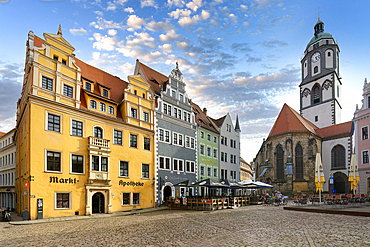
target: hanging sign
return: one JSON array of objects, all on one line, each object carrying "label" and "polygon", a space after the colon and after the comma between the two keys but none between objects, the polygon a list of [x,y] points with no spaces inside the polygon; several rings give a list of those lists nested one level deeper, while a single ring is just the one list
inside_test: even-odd
[{"label": "hanging sign", "polygon": [[29,182],[28,181],[26,182],[25,183],[24,187],[29,187]]}]

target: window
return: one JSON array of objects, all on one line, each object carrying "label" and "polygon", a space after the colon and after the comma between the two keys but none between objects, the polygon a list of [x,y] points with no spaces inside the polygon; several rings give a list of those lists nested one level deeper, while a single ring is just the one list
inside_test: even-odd
[{"label": "window", "polygon": [[315,86],[313,90],[313,104],[319,103],[321,101],[320,98],[320,90],[319,86]]},{"label": "window", "polygon": [[370,96],[368,96],[368,108],[370,108]]},{"label": "window", "polygon": [[137,118],[137,109],[131,108],[131,117],[136,118]]},{"label": "window", "polygon": [[133,205],[140,205],[140,193],[133,193]]},{"label": "window", "polygon": [[221,161],[224,161],[224,152],[221,152]]},{"label": "window", "polygon": [[221,136],[221,144],[224,144],[224,138],[225,137]]},{"label": "window", "polygon": [[345,148],[341,145],[336,145],[331,151],[331,167],[332,169],[339,168],[345,168]]},{"label": "window", "polygon": [[58,152],[47,151],[47,171],[61,172],[61,154],[62,153]]},{"label": "window", "polygon": [[176,98],[176,91],[174,90],[172,90],[172,97],[175,98]]},{"label": "window", "polygon": [[230,147],[233,148],[233,141],[234,140],[230,139]]},{"label": "window", "polygon": [[69,86],[65,84],[64,83],[63,93],[64,95],[72,98],[73,96],[73,87]]},{"label": "window", "polygon": [[194,162],[186,161],[186,172],[194,172]]},{"label": "window", "polygon": [[122,199],[123,197],[122,201],[122,205],[130,205],[130,193],[122,193]]},{"label": "window", "polygon": [[168,109],[168,115],[172,116],[171,111],[171,106],[169,104]]},{"label": "window", "polygon": [[200,134],[200,136],[203,140],[204,138],[204,132],[201,131]]},{"label": "window", "polygon": [[101,128],[99,127],[94,127],[94,137],[99,138],[103,138],[103,132]]},{"label": "window", "polygon": [[225,146],[227,146],[227,137],[225,137],[224,142]]},{"label": "window", "polygon": [[217,143],[217,139],[216,135],[213,139],[213,142],[216,143]]},{"label": "window", "polygon": [[122,145],[122,131],[114,130],[114,134],[113,143],[118,145]]},{"label": "window", "polygon": [[149,178],[149,164],[142,164],[142,178],[150,179]]},{"label": "window", "polygon": [[179,171],[183,171],[184,170],[183,161],[184,160],[179,160]]},{"label": "window", "polygon": [[200,145],[200,154],[203,155],[204,155],[204,145]]},{"label": "window", "polygon": [[164,130],[163,129],[159,129],[159,139],[160,141],[164,141]]},{"label": "window", "polygon": [[103,171],[107,172],[108,170],[108,158],[106,157],[101,157],[101,171]]},{"label": "window", "polygon": [[73,120],[72,121],[72,134],[73,136],[77,136],[82,137],[83,135],[83,123],[79,121]]},{"label": "window", "polygon": [[163,104],[163,110],[164,114],[167,114],[167,104]]},{"label": "window", "polygon": [[211,167],[207,167],[207,177],[211,177]]},{"label": "window", "polygon": [[53,80],[49,78],[42,76],[42,87],[44,88],[52,91],[53,89]]},{"label": "window", "polygon": [[210,157],[211,157],[211,148],[209,147],[207,147],[207,156]]},{"label": "window", "polygon": [[191,114],[187,113],[188,118],[188,122],[190,122],[190,115]]},{"label": "window", "polygon": [[200,171],[200,175],[203,176],[204,176],[204,166],[199,167],[201,168]]},{"label": "window", "polygon": [[85,86],[86,90],[91,91],[91,84],[87,82],[85,82]]},{"label": "window", "polygon": [[230,154],[230,162],[233,163],[234,159],[234,158],[233,154]]},{"label": "window", "polygon": [[99,171],[99,156],[92,156],[92,170],[97,171]]},{"label": "window", "polygon": [[59,209],[69,209],[70,207],[70,193],[56,193],[56,208]]},{"label": "window", "polygon": [[144,137],[144,150],[149,150],[150,152],[150,138],[148,138]]},{"label": "window", "polygon": [[178,118],[181,120],[182,117],[181,114],[182,113],[180,109],[178,109]]},{"label": "window", "polygon": [[169,142],[168,143],[170,142],[169,135],[169,131],[165,131],[165,142]]},{"label": "window", "polygon": [[362,127],[362,140],[364,140],[368,139],[368,126],[364,126],[366,127]]},{"label": "window", "polygon": [[159,168],[161,169],[165,169],[169,170],[170,168],[170,158],[160,157],[159,160]]},{"label": "window", "polygon": [[225,152],[224,157],[225,162],[228,162],[227,156],[227,152],[226,154]]},{"label": "window", "polygon": [[95,109],[97,109],[97,105],[96,101],[92,100],[90,100],[90,108]]},{"label": "window", "polygon": [[315,116],[315,122],[319,121],[318,120],[318,116]]},{"label": "window", "polygon": [[217,172],[217,168],[214,168],[213,171],[213,177],[217,178],[218,177],[217,174],[218,176]]},{"label": "window", "polygon": [[137,95],[137,90],[134,90],[134,95]]},{"label": "window", "polygon": [[108,113],[114,115],[114,107],[110,106],[108,106]]},{"label": "window", "polygon": [[221,169],[221,178],[222,180],[225,179],[224,176],[224,169]]},{"label": "window", "polygon": [[186,140],[185,145],[188,149],[190,146],[190,138],[186,136]]},{"label": "window", "polygon": [[146,98],[146,94],[144,92],[143,94],[143,98],[145,99]]},{"label": "window", "polygon": [[103,90],[103,95],[104,97],[108,97],[108,90],[104,89]]},{"label": "window", "polygon": [[278,145],[276,152],[277,154],[277,159],[276,157],[277,163],[277,179],[284,179],[284,153],[283,149],[281,145]]},{"label": "window", "polygon": [[236,148],[236,140],[234,140],[234,148]]},{"label": "window", "polygon": [[318,71],[318,66],[315,66],[314,69],[314,73],[317,73]]},{"label": "window", "polygon": [[217,158],[217,149],[213,149],[213,158]]},{"label": "window", "polygon": [[177,118],[177,108],[174,108],[174,117]]},{"label": "window", "polygon": [[362,163],[364,164],[368,164],[369,162],[369,152],[367,151],[362,151]]},{"label": "window", "polygon": [[149,122],[149,114],[147,112],[143,112],[143,120],[147,122]]},{"label": "window", "polygon": [[54,55],[53,58],[54,60],[58,61],[58,56]]},{"label": "window", "polygon": [[186,118],[187,114],[184,110],[183,115],[183,120],[186,121]]},{"label": "window", "polygon": [[183,102],[183,95],[181,94],[179,94],[180,101]]},{"label": "window", "polygon": [[105,112],[106,110],[106,105],[104,103],[100,102],[100,111]]},{"label": "window", "polygon": [[60,116],[57,116],[52,114],[48,114],[48,130],[58,132],[60,132]]},{"label": "window", "polygon": [[177,145],[178,141],[177,135],[178,137],[177,133],[173,133],[173,144]]},{"label": "window", "polygon": [[211,141],[211,135],[209,134],[207,134],[207,141]]},{"label": "window", "polygon": [[73,155],[72,153],[72,167],[71,172],[74,173],[83,173],[84,171],[83,167],[84,169],[83,156],[81,155]]},{"label": "window", "polygon": [[179,134],[179,145],[182,146],[183,146],[183,135],[181,134]]},{"label": "window", "polygon": [[191,138],[191,148],[194,148],[195,139],[193,138]]},{"label": "window", "polygon": [[298,143],[295,149],[295,153],[296,169],[296,179],[303,179],[303,150],[301,145],[299,144]]},{"label": "window", "polygon": [[129,177],[129,165],[127,161],[120,161],[119,176],[122,177]]},{"label": "window", "polygon": [[137,147],[137,135],[131,134],[130,135],[130,147],[138,148]]},{"label": "window", "polygon": [[64,59],[62,59],[62,64],[65,65],[66,65],[66,60]]}]

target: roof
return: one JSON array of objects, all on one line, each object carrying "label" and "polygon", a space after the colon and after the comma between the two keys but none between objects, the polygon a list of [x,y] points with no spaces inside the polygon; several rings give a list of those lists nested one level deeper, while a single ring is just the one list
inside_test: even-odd
[{"label": "roof", "polygon": [[217,133],[219,133],[219,132],[214,126],[210,120],[197,104],[193,103],[192,104],[193,109],[196,113],[196,120],[199,126]]},{"label": "roof", "polygon": [[7,133],[1,132],[0,133],[0,137],[6,134]]},{"label": "roof", "polygon": [[[328,33],[324,33],[324,22],[319,19],[315,25],[314,28],[315,28],[315,34],[314,36],[307,45],[306,48],[306,49],[312,44],[320,40],[321,39],[333,39],[332,35]],[[318,27],[323,27],[321,28],[317,28],[318,25],[321,25]],[[317,30],[318,32],[317,34],[316,32]]]},{"label": "roof", "polygon": [[270,132],[268,137],[270,137],[293,132],[309,132],[318,135],[316,131],[317,127],[309,121],[304,118],[298,113],[296,111],[286,104],[284,104],[284,105],[278,116],[278,117],[273,126]]},{"label": "roof", "polygon": [[237,114],[236,123],[235,130],[240,130],[239,119],[238,120],[238,116]]},{"label": "roof", "polygon": [[161,90],[161,87],[167,83],[168,83],[169,79],[168,77],[151,68],[147,66],[142,63],[137,59],[137,63],[140,67],[147,81],[150,85],[152,89],[155,94],[160,94]]},{"label": "roof", "polygon": [[124,93],[124,89],[126,89],[129,83],[125,81],[116,76],[114,76],[108,73],[90,65],[76,58],[75,58],[77,66],[80,67],[82,77],[90,81],[98,83],[94,88],[94,94],[102,95],[99,90],[98,84],[104,87],[110,88],[110,99],[119,104],[123,98]]},{"label": "roof", "polygon": [[227,115],[224,116],[218,119],[215,119],[211,118],[212,121],[219,127],[221,127]]},{"label": "roof", "polygon": [[349,121],[347,122],[335,125],[330,126],[323,128],[317,130],[321,138],[326,139],[340,138],[341,137],[348,136],[352,135],[352,131],[353,125],[352,121]]},{"label": "roof", "polygon": [[34,46],[39,47],[43,46],[42,45],[45,41],[39,37],[35,35],[34,36]]}]

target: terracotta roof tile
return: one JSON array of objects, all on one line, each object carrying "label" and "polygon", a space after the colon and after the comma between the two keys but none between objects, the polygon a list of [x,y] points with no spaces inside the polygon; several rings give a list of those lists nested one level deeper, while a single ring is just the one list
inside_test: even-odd
[{"label": "terracotta roof tile", "polygon": [[211,118],[214,123],[219,127],[221,127],[227,115],[224,116],[218,119],[215,119]]},{"label": "terracotta roof tile", "polygon": [[43,46],[41,45],[46,41],[44,40],[39,37],[35,35],[34,36],[34,46],[39,47]]},{"label": "terracotta roof tile", "polygon": [[[91,81],[98,83],[106,87],[111,89],[110,92],[110,99],[118,103],[123,99],[123,95],[124,89],[128,87],[128,82],[121,79],[106,72],[87,64],[76,58],[75,58],[77,66],[81,67],[81,73],[82,77],[86,78]],[[95,84],[94,93],[101,95],[101,93],[97,84]]]},{"label": "terracotta roof tile", "polygon": [[293,109],[286,104],[284,104],[284,105],[278,116],[270,132],[268,137],[276,136],[279,135],[291,132],[310,132],[318,136],[318,133],[316,132],[317,126],[316,126],[309,121],[304,118],[298,113]]},{"label": "terracotta roof tile", "polygon": [[330,126],[316,130],[319,134],[321,138],[326,139],[332,139],[351,135],[353,131],[352,121],[348,121],[348,122],[343,123],[331,126]]},{"label": "terracotta roof tile", "polygon": [[0,137],[6,134],[7,133],[1,132],[0,133]]},{"label": "terracotta roof tile", "polygon": [[218,131],[213,125],[209,119],[206,115],[197,104],[193,103],[192,104],[193,109],[196,113],[196,120],[199,126],[200,125],[202,127],[214,132],[219,133]]},{"label": "terracotta roof tile", "polygon": [[138,64],[139,64],[141,69],[143,72],[146,79],[150,85],[152,89],[156,94],[160,94],[160,88],[169,81],[169,78],[166,76],[145,65],[137,60]]}]

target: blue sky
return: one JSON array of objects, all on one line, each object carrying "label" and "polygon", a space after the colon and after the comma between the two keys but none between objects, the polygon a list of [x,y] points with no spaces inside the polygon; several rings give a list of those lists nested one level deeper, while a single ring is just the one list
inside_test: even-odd
[{"label": "blue sky", "polygon": [[267,136],[284,102],[299,111],[300,60],[307,44],[313,36],[313,28],[318,18],[318,7],[320,7],[320,16],[325,25],[325,31],[333,35],[340,47],[340,68],[343,86],[342,110],[342,121],[348,121],[352,119],[356,104],[361,104],[363,80],[369,75],[368,47],[370,19],[368,15],[370,1],[315,1],[253,0],[249,1],[203,0],[171,0],[163,1],[155,0],[69,1],[30,1],[0,0],[0,131],[7,132],[15,126],[16,101],[20,97],[25,55],[25,43],[30,29],[40,38],[45,33],[56,33],[61,23],[64,38],[75,47],[76,57],[90,64],[127,80],[127,75],[132,74],[136,59],[166,75],[170,74],[177,60],[186,82],[189,97],[202,108],[206,107],[210,116],[218,118],[229,112],[233,120],[239,115],[242,132],[241,145],[241,155],[248,163],[255,156],[262,142]]}]

